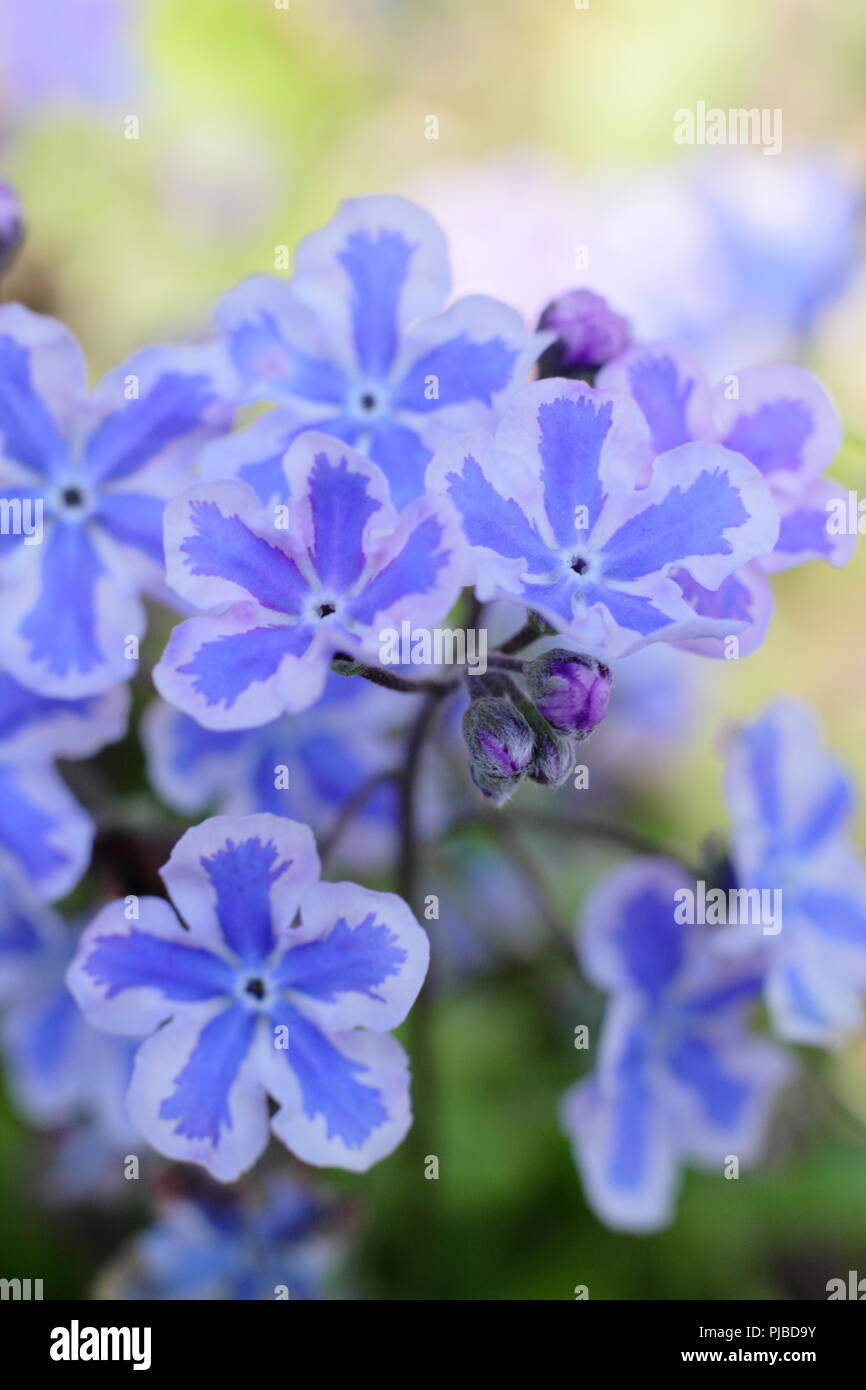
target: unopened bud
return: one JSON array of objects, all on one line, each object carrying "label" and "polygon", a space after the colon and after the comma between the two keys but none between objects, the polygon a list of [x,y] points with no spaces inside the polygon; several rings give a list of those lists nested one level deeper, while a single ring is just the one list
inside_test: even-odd
[{"label": "unopened bud", "polygon": [[538,710],[551,726],[564,733],[586,735],[602,721],[607,711],[612,682],[610,669],[593,658],[557,647],[526,664],[524,672],[527,687]]},{"label": "unopened bud", "polygon": [[555,789],[561,786],[569,776],[575,761],[575,746],[573,741],[551,730],[547,732],[536,734],[534,753],[528,774],[529,778],[539,784]]},{"label": "unopened bud", "polygon": [[462,724],[463,735],[469,752],[469,770],[473,783],[483,795],[498,804],[505,803],[523,779],[532,762],[535,742],[533,732],[525,718],[508,699],[497,696],[483,696],[473,701],[464,714]]},{"label": "unopened bud", "polygon": [[605,299],[586,289],[576,289],[563,295],[549,304],[540,317],[538,329],[556,333],[556,341],[547,348],[539,360],[538,377],[584,377],[591,375],[630,345],[631,337],[629,322],[610,308]]}]

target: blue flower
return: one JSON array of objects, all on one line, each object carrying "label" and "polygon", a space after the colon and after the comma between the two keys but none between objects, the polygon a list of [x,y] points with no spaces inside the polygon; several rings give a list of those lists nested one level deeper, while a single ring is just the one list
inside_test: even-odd
[{"label": "blue flower", "polygon": [[682,868],[662,859],[643,859],[615,871],[600,884],[586,904],[579,953],[587,978],[611,996],[596,1049],[596,1069],[564,1095],[561,1114],[593,1209],[608,1226],[635,1232],[659,1229],[672,1219],[680,1168],[687,1161],[724,1178],[724,1165],[732,1154],[747,1165],[760,1153],[771,1104],[792,1070],[786,1054],[774,1044],[747,1031],[748,1016],[760,994],[763,972],[752,958],[739,963],[720,962],[702,926],[680,926],[674,920],[675,894],[685,886]]},{"label": "blue flower", "polygon": [[106,1031],[145,1038],[137,1054],[128,1100],[130,1115],[152,1146],[167,1156],[201,1164],[222,1181],[233,1180],[257,1161],[269,1138],[268,1095],[279,1105],[269,1127],[303,1161],[364,1171],[400,1144],[411,1123],[407,1057],[388,1031],[404,1020],[424,981],[429,953],[427,939],[404,901],[348,883],[318,883],[318,860],[310,830],[296,822],[266,814],[244,818],[216,817],[183,835],[162,874],[185,927],[167,901],[142,898],[135,918],[122,901],[106,906],[85,933],[67,980],[89,1022]]},{"label": "blue flower", "polygon": [[215,349],[150,347],[107,375],[88,399],[84,363],[77,343],[61,324],[13,304],[0,309],[0,570],[5,595],[0,616],[0,659],[18,680],[41,693],[71,698],[98,693],[135,674],[134,643],[146,626],[140,592],[164,596],[162,520],[165,501],[191,480],[185,473],[197,448],[229,423],[231,409],[220,400],[220,358]]},{"label": "blue flower", "polygon": [[272,508],[262,504],[249,485],[232,481],[203,484],[186,492],[166,509],[166,546],[169,582],[184,599],[210,613],[184,621],[174,632],[153,677],[162,696],[210,729],[239,729],[265,724],[283,713],[303,710],[322,696],[332,657],[339,651],[378,663],[383,630],[399,629],[403,621],[427,629],[445,616],[460,590],[465,548],[453,509],[441,498],[418,498],[398,514],[391,503],[387,481],[377,465],[336,440],[310,432],[297,439],[284,459],[283,501]]},{"label": "blue flower", "polygon": [[330,1213],[330,1206],[287,1178],[271,1178],[263,1194],[257,1197],[224,1188],[186,1195],[172,1195],[162,1201],[157,1222],[141,1233],[103,1275],[98,1286],[99,1297],[120,1301],[211,1300],[307,1300],[320,1298],[322,1282],[337,1255],[337,1242],[321,1228]]},{"label": "blue flower", "polygon": [[77,936],[51,909],[34,899],[27,884],[6,868],[1,879],[3,906],[0,916],[0,1004],[3,1014],[0,1035],[12,1102],[28,1121],[41,1127],[87,1125],[92,1135],[112,1154],[120,1173],[120,1156],[141,1147],[141,1138],[130,1120],[125,1103],[134,1054],[128,1041],[98,1033],[86,1023],[66,985],[65,973],[74,954]]},{"label": "blue flower", "polygon": [[[267,812],[303,820],[317,834],[331,829],[337,815],[370,777],[392,770],[397,764],[396,732],[416,708],[415,698],[331,673],[321,700],[302,718],[287,716],[255,729],[212,731],[159,699],[152,702],[142,719],[141,732],[147,755],[150,779],[163,801],[177,811],[191,815],[213,809],[221,814],[238,815]],[[398,819],[397,788],[393,779],[372,791],[359,810],[345,844],[356,863],[381,863],[392,849]]]},{"label": "blue flower", "polygon": [[[838,413],[817,378],[796,364],[750,367],[711,389],[699,360],[689,351],[674,343],[656,343],[630,349],[600,372],[596,385],[606,390],[628,392],[640,407],[650,429],[655,454],[695,440],[716,441],[748,458],[767,481],[781,516],[777,544],[710,592],[685,571],[675,575],[685,598],[698,613],[731,620],[731,624],[747,622],[740,638],[740,656],[754,649],[763,639],[772,610],[772,591],[765,575],[818,558],[837,566],[848,563],[857,536],[833,535],[828,525],[828,505],[846,495],[823,475],[841,446],[842,428]],[[695,648],[710,656],[724,656],[724,644],[717,639],[703,639]]]},{"label": "blue flower", "polygon": [[466,296],[439,313],[451,287],[447,251],[442,233],[428,213],[402,198],[385,196],[345,201],[327,226],[307,237],[297,248],[291,282],[261,275],[249,278],[224,298],[217,315],[240,380],[241,399],[275,403],[279,410],[247,440],[243,434],[212,454],[205,466],[210,476],[242,478],[256,487],[264,501],[284,493],[279,461],[292,439],[302,430],[313,429],[337,436],[375,459],[388,478],[394,500],[401,506],[422,493],[425,466],[435,448],[452,435],[490,423],[513,385],[521,383],[550,334],[528,335],[519,314],[499,301],[483,295]]},{"label": "blue flower", "polygon": [[692,611],[670,573],[681,568],[711,591],[748,560],[773,548],[779,520],[768,487],[756,468],[739,455],[715,443],[690,443],[658,455],[646,480],[649,434],[637,408],[625,395],[594,390],[580,383],[553,379],[535,383],[513,396],[494,435],[479,431],[442,448],[428,468],[428,486],[449,496],[462,520],[471,555],[470,576],[482,601],[499,596],[538,611],[560,632],[599,657],[618,657],[652,641],[713,634],[723,625]]},{"label": "blue flower", "polygon": [[40,695],[22,687],[10,674],[0,672],[0,853],[17,866],[38,893],[49,900],[61,897],[76,885],[89,861],[93,832],[91,820],[78,805],[52,764],[55,758],[74,759],[89,757],[107,744],[122,738],[127,724],[129,697],[127,687],[118,687],[101,696],[67,701]]},{"label": "blue flower", "polygon": [[833,1045],[863,1026],[862,998],[866,990],[866,864],[851,844],[850,829],[855,805],[851,783],[838,763],[823,747],[818,722],[810,708],[789,700],[775,702],[756,722],[731,733],[726,742],[726,788],[732,823],[733,866],[739,887],[781,893],[781,930],[774,934],[742,926],[728,928],[725,945],[736,950],[761,949],[765,960],[767,1005],[775,1028],[785,1039],[822,1046]]}]

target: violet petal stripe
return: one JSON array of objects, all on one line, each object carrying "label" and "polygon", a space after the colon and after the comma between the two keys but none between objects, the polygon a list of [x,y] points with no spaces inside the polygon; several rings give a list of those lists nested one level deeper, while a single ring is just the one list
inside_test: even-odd
[{"label": "violet petal stripe", "polygon": [[191,575],[219,577],[238,585],[264,607],[280,612],[298,614],[309,590],[307,582],[286,553],[252,531],[238,515],[223,515],[218,503],[202,499],[192,499],[189,503],[189,521],[193,532],[179,545],[186,567]]}]

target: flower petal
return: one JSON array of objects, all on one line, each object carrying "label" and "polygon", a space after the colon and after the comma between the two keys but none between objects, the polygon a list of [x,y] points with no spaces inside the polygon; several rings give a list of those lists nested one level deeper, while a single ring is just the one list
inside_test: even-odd
[{"label": "flower petal", "polygon": [[369,455],[380,467],[388,480],[391,498],[396,506],[402,507],[423,493],[426,467],[431,457],[431,450],[424,442],[419,431],[405,424],[401,424],[386,417],[370,432]]},{"label": "flower petal", "polygon": [[325,435],[306,433],[293,443],[286,458],[285,468],[292,500],[293,538],[301,538],[323,589],[335,595],[347,594],[360,578],[366,566],[371,532],[395,525],[396,514],[391,504],[386,480],[375,463]]},{"label": "flower petal", "polygon": [[217,321],[226,341],[229,354],[239,378],[244,400],[284,401],[292,397],[292,416],[295,427],[334,411],[330,408],[345,401],[350,387],[345,372],[329,357],[328,346],[314,313],[300,301],[289,284],[273,276],[258,275],[247,278],[225,296],[217,307]]},{"label": "flower petal", "polygon": [[332,649],[323,649],[311,626],[271,622],[273,615],[251,603],[237,604],[225,614],[192,618],[175,627],[161,660],[152,672],[155,687],[164,698],[193,717],[206,728],[222,730],[249,728],[266,724],[287,710],[303,709],[317,700],[326,682]]},{"label": "flower petal", "polygon": [[83,933],[66,981],[90,1023],[99,1030],[130,1036],[145,1036],[181,1010],[198,1013],[217,999],[232,995],[234,976],[228,960],[215,953],[203,930],[185,931],[171,905],[159,898],[143,897],[137,903],[138,917],[127,917],[128,904],[121,900],[107,905]]},{"label": "flower petal", "polygon": [[[773,610],[773,594],[771,586],[760,568],[762,561],[753,561],[727,578],[714,590],[704,588],[686,570],[674,571],[672,576],[690,607],[698,614],[716,620],[730,620],[730,630],[723,636],[697,638],[680,642],[682,648],[713,658],[728,659],[733,649],[739,657],[751,654],[763,642]],[[736,636],[737,648],[731,648],[730,639]]]},{"label": "flower petal", "polygon": [[74,799],[63,781],[50,765],[38,763],[26,766],[0,765],[0,848],[16,862],[36,890],[48,900],[59,898],[76,886],[86,869],[89,860],[94,828],[90,818]]},{"label": "flower petal", "polygon": [[836,567],[845,566],[852,557],[859,538],[859,526],[849,524],[850,494],[830,481],[819,479],[792,498],[779,497],[781,516],[779,538],[773,551],[759,560],[761,568],[768,572],[777,572],[813,559],[821,559]]},{"label": "flower petal", "polygon": [[204,728],[193,719],[159,699],[153,699],[142,715],[140,732],[147,759],[149,779],[162,800],[174,809],[191,814],[217,802],[237,779],[240,761],[238,756],[247,735],[242,731],[214,731]]},{"label": "flower petal", "polygon": [[275,1026],[287,1029],[288,1049],[282,1050],[262,1042],[261,1065],[271,1094],[281,1103],[272,1121],[273,1132],[303,1161],[318,1166],[337,1166],[361,1173],[392,1152],[404,1138],[411,1124],[408,1063],[404,1050],[392,1036],[359,1029],[326,1036],[303,1014],[286,1004],[273,1012]]},{"label": "flower petal", "polygon": [[256,1078],[254,1040],[261,1021],[256,1014],[237,1005],[212,1009],[209,1018],[196,1020],[179,1015],[147,1039],[138,1050],[128,1096],[129,1115],[150,1143],[160,1152],[175,1159],[202,1164],[217,1180],[233,1181],[254,1164],[268,1142],[267,1108],[263,1091]]},{"label": "flower petal", "polygon": [[850,783],[836,760],[822,746],[819,727],[809,707],[791,699],[776,701],[753,723],[730,733],[725,741],[726,767],[726,794],[732,817],[734,849],[739,882],[745,887],[760,882],[767,857],[784,848],[798,860],[822,850],[843,831],[852,813],[853,798]]},{"label": "flower petal", "polygon": [[[229,427],[233,415],[224,361],[215,344],[192,347],[150,346],[105,376],[93,392],[92,407],[98,419],[84,447],[84,467],[92,482],[103,484],[125,480],[146,470],[169,471],[178,486],[187,466],[206,441]],[[136,395],[129,395],[133,383]]]},{"label": "flower petal", "polygon": [[807,370],[795,364],[755,366],[737,375],[738,397],[729,400],[724,386],[716,392],[715,411],[721,441],[729,448],[746,456],[781,493],[795,496],[831,464],[842,443],[842,426],[836,409],[819,381]]},{"label": "flower petal", "polygon": [[708,440],[714,437],[710,392],[703,369],[696,355],[672,341],[631,348],[598,373],[596,384],[602,390],[628,393],[638,405],[650,429],[654,452],[658,454],[695,440]]},{"label": "flower petal", "polygon": [[132,677],[138,659],[129,655],[129,638],[142,636],[146,619],[142,605],[130,590],[126,573],[113,571],[96,527],[61,523],[48,532],[43,545],[35,549],[20,549],[7,575],[0,640],[3,663],[23,684],[50,696],[73,699],[97,694]]},{"label": "flower petal", "polygon": [[50,476],[67,458],[67,438],[81,410],[86,392],[86,366],[79,346],[67,329],[55,320],[32,312],[17,303],[0,306],[0,437],[3,457],[23,466],[37,474]]},{"label": "flower petal", "polygon": [[582,915],[582,930],[577,945],[585,974],[602,989],[636,991],[652,1003],[658,1003],[677,979],[685,963],[686,947],[683,929],[674,919],[677,890],[688,886],[687,875],[674,862],[659,858],[642,858],[609,873],[588,897]]},{"label": "flower petal", "polygon": [[601,546],[605,581],[629,582],[666,569],[671,564],[683,565],[705,587],[714,588],[743,563],[771,550],[778,536],[778,512],[761,475],[742,457],[716,444],[691,443],[657,457],[649,485],[630,496],[621,493],[611,500],[593,541]]},{"label": "flower petal", "polygon": [[212,608],[253,598],[260,606],[282,613],[298,614],[310,587],[275,527],[273,517],[246,484],[228,481],[200,484],[189,489],[167,506],[165,516],[165,541],[168,583],[183,597],[200,608]]},{"label": "flower petal", "polygon": [[403,1021],[421,989],[429,961],[429,941],[406,903],[394,894],[374,892],[350,883],[316,884],[305,892],[302,904],[302,924],[284,936],[285,949],[273,977],[279,987],[291,990],[301,1008],[326,1032],[362,1026],[382,1031],[392,1029]]},{"label": "flower petal", "polygon": [[659,1103],[663,1094],[640,1023],[628,1007],[618,1006],[605,1025],[605,1044],[609,1062],[604,1074],[595,1073],[565,1093],[561,1109],[561,1124],[571,1141],[590,1205],[605,1223],[615,1229],[638,1233],[657,1230],[670,1223],[678,1182],[677,1138],[663,1105]]},{"label": "flower petal", "polygon": [[[405,353],[412,356],[394,393],[394,409],[421,415],[449,412],[450,433],[488,425],[506,392],[516,384],[521,384],[544,345],[547,335],[527,335],[521,316],[511,307],[483,294],[461,298],[442,313],[411,329]],[[455,407],[462,407],[458,416]]]},{"label": "flower petal", "polygon": [[747,1165],[760,1157],[772,1105],[781,1086],[788,1080],[794,1067],[785,1051],[764,1039],[744,1035],[731,1029],[727,1035],[687,1033],[676,1040],[667,1053],[667,1065],[679,1091],[682,1131],[688,1156],[718,1173],[722,1171],[727,1155],[734,1153]]},{"label": "flower petal", "polygon": [[295,253],[292,291],[316,312],[327,333],[332,355],[344,368],[380,379],[393,366],[402,327],[437,310],[451,289],[445,239],[431,216],[404,198],[383,196],[345,200],[327,226],[303,239]]},{"label": "flower petal", "polygon": [[299,906],[301,889],[317,880],[320,865],[310,829],[301,824],[269,813],[246,817],[214,817],[186,832],[177,843],[161,874],[174,904],[190,926],[191,935],[250,967],[259,966],[273,947],[277,930],[291,923]]},{"label": "flower petal", "polygon": [[3,758],[12,761],[25,759],[80,758],[93,755],[106,745],[118,741],[126,732],[130,701],[128,686],[118,686],[103,695],[80,700],[66,700],[43,696],[22,686],[9,674],[3,672],[0,676],[0,748]]},{"label": "flower petal", "polygon": [[371,546],[367,576],[358,594],[347,603],[346,610],[352,623],[372,630],[361,635],[369,655],[378,657],[380,631],[385,628],[399,629],[405,620],[415,628],[431,627],[443,619],[457,598],[463,579],[465,560],[465,545],[454,510],[444,498],[425,497],[414,500],[403,510],[391,534]]}]

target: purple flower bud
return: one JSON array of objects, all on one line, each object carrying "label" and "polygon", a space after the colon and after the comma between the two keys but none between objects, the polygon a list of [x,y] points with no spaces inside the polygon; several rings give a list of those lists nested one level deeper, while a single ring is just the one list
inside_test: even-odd
[{"label": "purple flower bud", "polygon": [[612,310],[603,298],[588,290],[580,289],[570,291],[548,305],[540,317],[538,329],[556,333],[557,339],[542,355],[539,362],[539,377],[576,376],[594,372],[624,350],[631,342],[630,327],[626,319]]},{"label": "purple flower bud", "polygon": [[536,738],[533,758],[528,774],[530,779],[541,785],[556,789],[562,785],[569,776],[575,761],[575,742],[562,736],[551,729],[549,732],[537,734]]},{"label": "purple flower bud", "polygon": [[483,696],[473,701],[464,714],[462,724],[463,735],[469,752],[469,773],[474,784],[483,795],[499,805],[507,801],[524,777],[532,762],[535,741],[532,729],[522,714],[505,697]]},{"label": "purple flower bud", "polygon": [[23,236],[23,223],[20,200],[9,184],[0,180],[0,272],[5,271],[14,259]]},{"label": "purple flower bud", "polygon": [[524,676],[530,693],[539,712],[556,729],[566,733],[586,735],[600,723],[606,714],[612,683],[611,669],[592,658],[559,647],[543,654],[526,665]]}]

